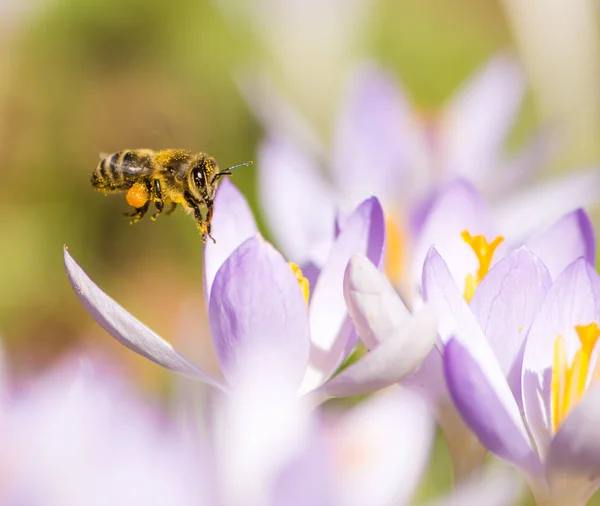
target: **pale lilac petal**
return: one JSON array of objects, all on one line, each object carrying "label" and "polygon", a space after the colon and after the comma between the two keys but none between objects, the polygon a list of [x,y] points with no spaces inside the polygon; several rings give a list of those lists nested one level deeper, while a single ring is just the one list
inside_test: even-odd
[{"label": "pale lilac petal", "polygon": [[307,307],[300,287],[289,265],[277,251],[259,236],[247,240],[227,259],[215,277],[209,307],[210,328],[215,349],[224,375],[231,380],[240,364],[240,360],[248,353],[248,349],[268,349],[281,356],[281,360],[288,364],[286,371],[290,378],[299,385],[307,365],[309,349],[309,331]]},{"label": "pale lilac petal", "polygon": [[444,113],[444,152],[447,158],[447,168],[450,174],[465,176],[478,183],[484,183],[490,172],[497,166],[498,160],[510,128],[515,120],[524,95],[525,83],[522,71],[515,60],[503,55],[493,59],[468,82],[451,101]]},{"label": "pale lilac petal", "polygon": [[586,480],[592,481],[600,479],[600,386],[595,386],[588,391],[580,403],[576,405],[561,425],[550,445],[546,464],[548,475],[553,475],[563,473],[586,476]]},{"label": "pale lilac petal", "polygon": [[593,228],[587,213],[583,210],[579,209],[568,214],[552,225],[549,229],[529,240],[527,244],[528,248],[542,259],[554,279],[569,265],[578,258],[582,257],[594,266],[596,258],[596,243]]},{"label": "pale lilac petal", "polygon": [[575,325],[583,325],[600,321],[600,278],[592,266],[586,263],[584,259],[579,259],[569,266],[557,279],[549,291],[545,301],[532,325],[527,339],[523,361],[522,391],[524,412],[534,438],[541,455],[545,454],[552,436],[550,413],[551,370],[553,363],[555,341],[560,334],[565,340],[568,361],[571,362],[575,353],[580,347],[580,342],[575,330]]},{"label": "pale lilac petal", "polygon": [[517,400],[521,400],[521,362],[524,343],[531,324],[543,303],[552,283],[549,271],[538,257],[523,247],[512,252],[497,263],[485,277],[476,290],[469,306],[477,318],[495,354]]},{"label": "pale lilac petal", "polygon": [[[447,263],[454,278],[459,285],[464,286],[464,281],[467,274],[475,273],[479,265],[476,257],[470,246],[461,238],[461,233],[466,230],[473,236],[481,234],[487,237],[490,241],[494,239],[493,228],[490,213],[481,197],[469,182],[462,180],[457,180],[449,185],[436,199],[428,215],[416,244],[413,263],[413,279],[416,285],[420,286],[423,263],[432,245],[436,248]],[[499,257],[498,250],[495,258]]]},{"label": "pale lilac petal", "polygon": [[435,346],[423,361],[420,367],[412,374],[408,376],[402,381],[402,385],[416,392],[429,401],[432,405],[439,406],[451,403],[447,389],[443,371],[442,355],[439,348]]},{"label": "pale lilac petal", "polygon": [[505,198],[493,210],[494,219],[498,227],[509,242],[516,243],[543,227],[547,227],[570,211],[596,204],[599,198],[598,189],[600,185],[600,169],[594,168],[570,173],[516,192]]},{"label": "pale lilac petal", "polygon": [[408,318],[401,327],[396,329],[393,335],[381,343],[359,360],[345,369],[318,389],[317,393],[327,398],[336,397],[348,397],[367,394],[380,390],[400,381],[418,367],[432,350],[437,336],[437,323],[435,315],[430,307],[424,306],[413,316]]},{"label": "pale lilac petal", "polygon": [[317,387],[330,377],[350,352],[349,346],[355,346],[357,337],[350,322],[344,298],[343,280],[346,267],[350,259],[357,253],[363,253],[376,265],[381,265],[385,239],[385,228],[383,212],[379,201],[374,197],[363,202],[347,220],[334,245],[312,292],[310,304],[311,352],[309,368],[302,389],[303,393]]},{"label": "pale lilac petal", "polygon": [[366,345],[368,349],[372,349],[382,342],[392,337],[397,330],[403,325],[411,315],[396,291],[391,285],[387,279],[367,257],[361,254],[355,254],[348,264],[344,278],[344,294],[349,313],[360,337]]},{"label": "pale lilac petal", "polygon": [[69,280],[77,296],[90,315],[111,335],[124,346],[158,364],[170,370],[201,381],[210,385],[223,389],[222,383],[178,353],[172,346],[135,318],[108,296],[90,279],[69,254],[65,246],[64,253],[65,266]]},{"label": "pale lilac petal", "polygon": [[439,324],[438,331],[443,342],[447,343],[452,339],[460,343],[481,369],[486,379],[486,384],[494,391],[494,395],[516,427],[524,427],[519,408],[512,393],[499,363],[482,330],[451,276],[446,264],[433,247],[426,261],[423,273],[423,283],[426,301],[430,303],[438,318]]},{"label": "pale lilac petal", "polygon": [[257,226],[247,201],[241,193],[229,179],[225,178],[220,184],[214,200],[214,213],[212,221],[212,234],[215,239],[216,244],[209,240],[206,244],[204,250],[204,284],[205,300],[208,305],[213,281],[219,269],[232,252],[248,238],[254,236],[257,232]]},{"label": "pale lilac petal", "polygon": [[334,237],[335,211],[335,197],[312,160],[288,143],[272,138],[263,142],[259,151],[258,159],[259,189],[264,215],[279,245],[288,259],[300,264],[311,261],[320,268],[325,261]]},{"label": "pale lilac petal", "polygon": [[462,339],[467,339],[475,342],[487,342],[481,327],[466,302],[458,286],[452,277],[447,264],[434,247],[430,252],[426,259],[423,269],[423,289],[425,301],[429,302],[435,311],[439,319],[439,334],[442,342],[446,342],[451,338],[458,335]]},{"label": "pale lilac petal", "polygon": [[[502,458],[527,471],[537,471],[540,461],[528,438],[526,429],[514,399],[499,395],[496,385],[490,383],[488,374],[483,370],[490,365],[477,361],[457,339],[451,339],[446,345],[444,351],[444,369],[448,387],[455,404],[465,421],[475,433],[484,446]],[[505,384],[507,390],[509,385]]]},{"label": "pale lilac petal", "polygon": [[347,506],[382,506],[410,504],[426,466],[433,441],[434,427],[433,419],[424,401],[406,391],[397,387],[386,393],[373,397],[345,414],[341,420],[331,425],[330,438],[332,442],[337,465],[335,469],[337,504]]},{"label": "pale lilac petal", "polygon": [[347,94],[343,101],[341,114],[338,123],[334,140],[334,176],[337,186],[342,189],[347,200],[345,204],[350,207],[357,206],[363,199],[376,195],[385,202],[398,193],[398,185],[407,166],[408,151],[414,143],[410,143],[411,119],[410,107],[398,84],[391,75],[373,65],[363,65],[354,75]]}]

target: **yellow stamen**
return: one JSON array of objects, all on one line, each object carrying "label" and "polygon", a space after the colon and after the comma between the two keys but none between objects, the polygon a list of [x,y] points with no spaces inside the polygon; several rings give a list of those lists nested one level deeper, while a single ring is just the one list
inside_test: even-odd
[{"label": "yellow stamen", "polygon": [[[562,422],[568,415],[571,410],[581,399],[585,392],[588,380],[591,356],[600,336],[600,329],[596,322],[585,325],[579,325],[575,327],[582,347],[575,353],[571,366],[568,365],[566,346],[563,336],[558,336],[555,342],[551,387],[551,421],[554,434]],[[600,378],[598,364],[590,377],[590,383]]]},{"label": "yellow stamen", "polygon": [[302,293],[307,304],[309,299],[309,282],[307,278],[303,275],[302,271],[298,265],[291,261],[288,262],[300,286]]},{"label": "yellow stamen", "polygon": [[397,285],[401,282],[405,264],[406,243],[404,230],[399,221],[392,216],[388,216],[386,220],[386,251],[384,265],[386,274],[393,284]]},{"label": "yellow stamen", "polygon": [[503,236],[498,236],[489,244],[487,238],[482,235],[471,236],[471,234],[466,230],[461,233],[462,239],[471,247],[477,258],[479,263],[479,267],[475,275],[471,274],[467,275],[465,281],[464,297],[469,303],[476,289],[490,269],[492,259],[496,249],[504,240]]}]

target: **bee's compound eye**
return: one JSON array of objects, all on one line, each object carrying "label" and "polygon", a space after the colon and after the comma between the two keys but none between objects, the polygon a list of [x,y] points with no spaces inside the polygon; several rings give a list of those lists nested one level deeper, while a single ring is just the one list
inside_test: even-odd
[{"label": "bee's compound eye", "polygon": [[194,184],[200,189],[201,189],[205,188],[206,184],[206,178],[205,173],[202,167],[197,167],[193,170],[193,174]]}]

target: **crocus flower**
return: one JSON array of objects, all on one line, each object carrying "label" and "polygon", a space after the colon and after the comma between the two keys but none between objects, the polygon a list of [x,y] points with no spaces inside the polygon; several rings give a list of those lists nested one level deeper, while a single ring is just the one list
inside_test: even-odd
[{"label": "crocus flower", "polygon": [[[329,246],[338,208],[345,212],[370,195],[377,195],[385,210],[388,244],[385,269],[396,284],[404,280],[423,219],[438,189],[457,177],[467,178],[492,201],[497,221],[513,235],[523,236],[569,211],[596,201],[600,173],[595,169],[586,170],[526,188],[521,188],[550,157],[555,144],[544,131],[520,152],[507,160],[503,153],[505,139],[519,109],[524,90],[524,79],[517,64],[505,55],[493,59],[468,82],[447,104],[434,122],[420,122],[398,84],[386,73],[371,65],[362,67],[352,79],[332,135],[333,149],[314,147],[314,135],[307,134],[306,122],[283,120],[271,111],[281,100],[273,102],[271,91],[256,109],[266,125],[267,139],[259,150],[259,190],[265,217],[285,255],[293,254],[320,265]],[[287,219],[294,216],[294,227],[289,227]]]},{"label": "crocus flower", "polygon": [[[480,285],[502,260],[509,249],[501,236],[496,235],[492,216],[482,199],[472,186],[464,181],[457,181],[449,186],[436,200],[423,227],[422,242],[417,244],[413,276],[423,271],[423,262],[426,258],[423,285],[427,301],[441,290],[432,284],[431,261],[433,257],[443,259],[449,278],[465,299],[477,304],[481,297],[477,295]],[[369,348],[386,339],[408,313],[404,303],[385,279],[369,261],[357,257],[351,261],[347,271],[345,285],[347,302],[362,339]],[[461,480],[482,464],[486,452],[456,411],[445,384],[441,354],[442,340],[439,346],[433,350],[418,370],[403,382],[420,392],[428,399],[447,438],[456,480]],[[546,230],[527,241],[528,246],[547,262],[552,276],[556,277],[569,263],[582,255],[592,262],[595,255],[594,239],[586,213],[579,210],[566,215]],[[416,287],[415,292],[421,291],[421,278],[414,280]],[[432,308],[439,314],[440,308],[437,303]],[[421,251],[425,251],[423,259],[419,262]],[[432,250],[428,257],[426,248]]]},{"label": "crocus flower", "polygon": [[[232,373],[239,365],[242,356],[248,356],[247,350],[269,348],[288,365],[285,372],[300,394],[310,393],[317,403],[331,397],[365,394],[392,384],[416,367],[433,346],[436,330],[430,310],[426,309],[407,319],[402,332],[332,378],[337,368],[349,354],[357,341],[356,333],[348,316],[343,296],[343,275],[348,258],[361,251],[378,264],[383,251],[383,217],[378,201],[374,198],[364,202],[348,217],[333,244],[328,260],[321,270],[310,295],[307,280],[296,265],[290,265],[278,251],[254,231],[253,219],[243,198],[231,183],[224,181],[220,187],[215,200],[213,227],[216,244],[207,246],[205,253],[205,284],[211,334],[224,379],[213,377],[176,351],[166,342],[129,314],[99,289],[87,276],[65,249],[65,263],[68,275],[77,295],[90,314],[117,340],[134,351],[173,371],[190,376],[222,390],[228,390],[234,380]],[[407,355],[406,349],[420,350]]]},{"label": "crocus flower", "polygon": [[0,440],[3,450],[0,456],[0,503],[7,505],[38,506],[125,505],[135,504],[189,506],[195,504],[205,504],[205,498],[196,484],[196,476],[201,471],[186,442],[165,415],[143,401],[123,379],[117,378],[113,371],[108,375],[89,360],[81,358],[67,361],[36,379],[27,388],[12,389],[0,415]]},{"label": "crocus flower", "polygon": [[[468,304],[445,262],[435,249],[431,250],[424,268],[424,285],[427,301],[435,308],[440,320],[440,336],[445,345],[443,357],[446,382],[456,408],[484,446],[523,470],[540,504],[584,504],[600,483],[593,452],[593,427],[598,427],[593,404],[595,400],[594,387],[595,345],[600,334],[598,330],[600,286],[598,276],[584,253],[553,280],[551,272],[540,258],[526,248],[519,248],[500,260],[481,281]],[[568,234],[562,234],[563,242],[554,242],[557,253],[568,241]],[[594,244],[592,235],[588,244]]]}]

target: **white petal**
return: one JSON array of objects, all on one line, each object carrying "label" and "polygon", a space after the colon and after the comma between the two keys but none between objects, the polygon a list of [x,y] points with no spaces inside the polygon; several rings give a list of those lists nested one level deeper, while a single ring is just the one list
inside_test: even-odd
[{"label": "white petal", "polygon": [[346,397],[367,394],[384,388],[398,382],[418,367],[433,348],[437,334],[437,321],[431,308],[425,306],[412,317],[407,318],[403,325],[395,330],[391,336],[376,347],[358,361],[345,369],[318,389],[317,394],[327,397]]},{"label": "white petal", "polygon": [[220,382],[181,355],[169,344],[135,318],[103,292],[91,280],[73,259],[65,247],[64,254],[64,261],[69,279],[77,296],[90,315],[110,334],[123,345],[137,353],[170,370],[199,380],[210,385],[223,389],[224,387]]},{"label": "white petal", "polygon": [[393,287],[387,279],[367,257],[361,254],[356,254],[350,261],[346,269],[344,280],[344,294],[349,313],[361,338],[369,349],[390,338],[406,321],[410,314],[408,310]]}]

